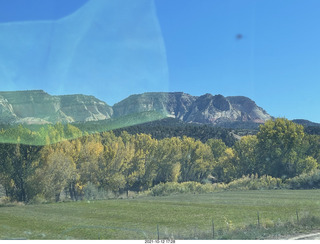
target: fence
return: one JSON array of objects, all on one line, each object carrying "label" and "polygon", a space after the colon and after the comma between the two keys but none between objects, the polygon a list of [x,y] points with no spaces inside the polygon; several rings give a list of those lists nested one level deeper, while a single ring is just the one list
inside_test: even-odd
[{"label": "fence", "polygon": [[[290,218],[285,220],[270,221],[269,219],[265,220],[263,215],[260,211],[256,212],[256,220],[251,223],[246,223],[241,227],[234,227],[227,223],[224,227],[216,227],[214,217],[209,222],[208,226],[204,228],[200,228],[196,225],[191,224],[186,228],[178,230],[173,230],[165,226],[158,224],[154,224],[154,231],[148,231],[139,229],[135,229],[107,226],[74,226],[64,231],[60,235],[61,239],[77,239],[76,232],[81,231],[87,231],[89,236],[92,236],[94,231],[96,239],[102,239],[153,240],[160,240],[160,243],[172,243],[176,240],[202,240],[225,239],[278,239],[285,235],[291,234],[295,235],[297,230],[311,230],[316,227],[320,227],[320,215],[311,215],[307,212],[316,211],[320,213],[319,209],[309,209],[307,210],[297,210],[293,212]],[[122,238],[116,238],[120,236]]]}]

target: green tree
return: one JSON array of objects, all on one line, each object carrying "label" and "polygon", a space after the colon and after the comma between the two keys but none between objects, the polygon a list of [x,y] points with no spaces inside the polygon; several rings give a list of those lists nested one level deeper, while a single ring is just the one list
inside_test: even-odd
[{"label": "green tree", "polygon": [[45,162],[42,163],[41,167],[37,168],[32,178],[33,184],[33,189],[37,189],[36,194],[43,196],[50,201],[53,197],[57,201],[59,201],[61,192],[67,187],[68,187],[71,182],[75,181],[77,177],[76,166],[71,157],[67,155],[60,151],[56,151],[48,155]]},{"label": "green tree", "polygon": [[34,173],[36,169],[36,165],[34,163],[38,158],[41,147],[18,144],[0,144],[0,161],[1,179],[2,183],[6,190],[8,196],[9,196],[14,200],[25,202],[29,202],[33,190],[29,183],[29,179]]},{"label": "green tree", "polygon": [[215,159],[217,159],[221,157],[224,153],[227,148],[226,144],[220,139],[209,139],[206,143],[211,149],[213,155]]},{"label": "green tree", "polygon": [[296,174],[299,175],[304,173],[308,173],[318,168],[318,164],[316,160],[313,157],[309,156],[305,157],[307,158],[301,159],[299,160],[297,165]]},{"label": "green tree", "polygon": [[258,143],[257,146],[258,164],[258,168],[260,175],[265,174],[275,177],[283,177],[288,178],[295,176],[297,172],[296,169],[298,163],[300,159],[304,159],[305,157],[303,150],[304,131],[303,126],[294,123],[286,119],[280,118],[267,121],[264,125],[260,126],[260,130],[257,134]]},{"label": "green tree", "polygon": [[258,142],[258,140],[256,136],[248,135],[250,136],[245,136],[235,143],[234,147],[233,147],[235,152],[237,172],[237,178],[241,177],[244,175],[249,175],[254,174],[259,172],[259,170],[257,166],[257,154],[256,150]]},{"label": "green tree", "polygon": [[67,141],[62,141],[58,143],[54,144],[51,144],[50,147],[45,147],[46,151],[47,149],[48,151],[47,155],[44,151],[44,155],[46,155],[46,157],[51,154],[55,152],[59,152],[68,157],[71,161],[75,163],[77,168],[77,173],[69,183],[68,185],[70,198],[74,200],[78,200],[81,197],[83,184],[81,184],[80,179],[78,164],[82,149],[82,143],[78,138],[77,140]]},{"label": "green tree", "polygon": [[212,175],[220,182],[229,182],[239,177],[239,174],[237,166],[237,160],[235,151],[231,148],[227,147],[223,153],[218,159],[216,164],[214,166]]},{"label": "green tree", "polygon": [[199,141],[195,141],[193,138],[183,137],[182,142],[181,150],[182,154],[181,161],[181,182],[190,181],[196,181],[201,182],[202,180],[206,180],[212,170],[215,163],[211,148],[207,145]]},{"label": "green tree", "polygon": [[305,153],[307,156],[311,156],[312,157],[316,160],[319,165],[320,161],[320,136],[318,135],[305,135],[304,145]]},{"label": "green tree", "polygon": [[150,135],[144,134],[136,134],[133,139],[134,148],[135,152],[134,151],[134,156],[131,161],[129,161],[127,169],[125,174],[127,179],[127,186],[133,188],[131,189],[140,191],[151,187],[156,176],[157,164],[156,156],[155,156],[157,145],[158,147],[158,140],[152,139]]},{"label": "green tree", "polygon": [[153,184],[157,184],[161,182],[177,182],[181,173],[181,154],[182,156],[181,149],[181,140],[175,137],[171,138],[166,138],[158,142],[156,151],[155,156],[155,160],[157,161],[157,165],[156,169],[157,175]]},{"label": "green tree", "polygon": [[[112,190],[115,194],[125,189],[128,184],[129,179],[128,178],[128,169],[134,155],[134,147],[132,143],[128,142],[124,143],[121,137],[114,137],[112,141],[105,137],[103,157],[98,161],[99,168],[99,172],[98,177],[100,186],[101,186],[108,190]],[[113,134],[109,134],[109,136],[113,137]]]},{"label": "green tree", "polygon": [[82,134],[81,130],[74,126],[69,124],[65,124],[67,125],[64,125],[64,132],[65,138],[70,140],[71,139],[78,138],[82,136]]},{"label": "green tree", "polygon": [[104,150],[104,146],[99,141],[91,140],[82,145],[77,162],[78,171],[80,175],[80,179],[81,185],[84,185],[90,182],[95,185],[99,187],[100,187],[100,183],[101,181],[99,178],[99,170],[100,172],[99,165],[99,161],[103,155]]}]

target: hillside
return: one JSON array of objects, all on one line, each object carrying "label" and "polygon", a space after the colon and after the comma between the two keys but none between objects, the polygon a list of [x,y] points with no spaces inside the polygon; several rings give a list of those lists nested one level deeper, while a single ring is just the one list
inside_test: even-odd
[{"label": "hillside", "polygon": [[[168,124],[167,122],[153,123],[151,125],[145,125],[127,128],[131,131],[149,132],[158,138],[163,137],[163,133],[157,132],[157,126],[171,131],[170,135],[174,136],[178,133],[194,137],[192,134],[199,133],[196,137],[202,140],[212,134],[214,130],[211,126],[235,129],[237,135],[255,134],[261,124],[270,119],[274,119],[264,109],[256,105],[255,101],[243,96],[233,96],[225,97],[221,95],[215,95],[207,94],[200,96],[194,96],[181,92],[152,92],[132,95],[125,99],[111,106],[95,97],[81,94],[54,96],[49,94],[42,90],[30,90],[28,91],[14,91],[0,92],[0,120],[1,128],[7,128],[18,124],[22,124],[31,128],[46,125],[59,123],[72,123],[83,131],[91,133],[126,127],[159,120],[166,118],[172,118],[185,123],[179,126],[174,120],[169,120],[171,129],[165,127],[163,123]],[[320,124],[302,119],[296,119],[292,122],[305,126],[305,133],[312,134],[320,134]],[[194,129],[194,132],[190,134],[191,128],[197,124],[208,125],[206,129]],[[191,126],[185,126],[188,124],[194,124]]]},{"label": "hillside", "polygon": [[0,92],[0,123],[6,123],[13,124],[17,123],[22,124],[48,124],[60,122],[65,123],[80,121],[94,121],[108,119],[112,116],[112,108],[105,103],[92,96],[79,95],[52,96],[41,90],[34,90],[30,91]]},{"label": "hillside", "polygon": [[264,123],[267,120],[273,118],[266,111],[256,105],[256,103],[247,97],[225,97],[221,95],[215,95],[207,94],[200,96],[194,96],[180,92],[156,92],[132,95],[116,104],[112,107],[106,103],[94,97],[80,94],[72,95],[53,96],[41,90],[0,92],[0,124],[54,124],[58,122],[64,123],[96,121],[103,121],[112,118],[118,118],[126,116],[139,116],[140,113],[147,112],[155,112],[163,115],[162,118],[169,117],[175,118],[188,123],[210,124],[227,127],[233,124],[244,123],[256,128],[258,124]]},{"label": "hillside", "polygon": [[256,103],[249,98],[240,96],[232,97],[225,97],[221,95],[215,95],[207,94],[200,96],[192,96],[188,94],[180,92],[175,92],[167,93],[159,92],[157,93],[146,93],[137,95],[133,95],[114,105],[113,108],[115,117],[146,111],[156,110],[164,113],[169,117],[177,118],[183,121],[204,124],[212,124],[216,125],[233,122],[244,122],[263,123],[267,120],[273,118],[266,111],[256,105]]}]

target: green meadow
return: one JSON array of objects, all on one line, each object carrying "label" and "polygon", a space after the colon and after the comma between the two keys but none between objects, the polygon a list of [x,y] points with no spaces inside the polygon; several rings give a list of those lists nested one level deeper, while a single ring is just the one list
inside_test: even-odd
[{"label": "green meadow", "polygon": [[304,218],[312,216],[320,217],[320,190],[261,190],[259,191],[225,191],[206,194],[187,194],[157,197],[148,196],[125,199],[116,199],[93,201],[84,201],[26,205],[0,205],[0,239],[131,239],[157,239],[159,234],[159,239],[212,239],[227,238],[223,236],[227,232],[243,230],[249,226],[259,229],[276,228],[289,222],[295,229]]}]

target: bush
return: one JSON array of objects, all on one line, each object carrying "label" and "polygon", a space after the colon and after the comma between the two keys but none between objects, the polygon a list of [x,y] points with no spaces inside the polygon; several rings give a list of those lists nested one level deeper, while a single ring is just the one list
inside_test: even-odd
[{"label": "bush", "polygon": [[11,198],[9,197],[8,197],[4,196],[6,197],[1,197],[0,199],[0,203],[1,205],[5,205],[11,202]]},{"label": "bush", "polygon": [[8,197],[4,196],[6,197],[1,197],[0,200],[0,207],[6,207],[17,206],[21,206],[26,205],[22,202],[13,201],[10,197]]},{"label": "bush", "polygon": [[174,194],[202,193],[206,193],[213,192],[215,187],[211,184],[203,184],[196,182],[186,182],[180,183],[172,182],[168,182],[166,183],[161,183],[155,186],[149,190],[149,194],[153,196],[166,196]]},{"label": "bush", "polygon": [[244,176],[241,178],[233,181],[228,184],[227,185],[227,189],[255,190],[266,189],[275,189],[284,187],[284,183],[283,185],[281,178],[274,178],[270,176],[266,175],[264,175],[260,177],[258,177],[257,173],[256,175],[252,174],[253,175]]},{"label": "bush", "polygon": [[44,196],[40,194],[38,194],[32,198],[28,203],[29,204],[41,204],[46,203],[48,202]]},{"label": "bush", "polygon": [[161,183],[148,190],[147,195],[158,196],[166,196],[174,194],[178,194],[203,193],[208,193],[215,192],[223,190],[250,190],[273,189],[283,188],[286,186],[281,179],[265,175],[260,177],[257,175],[249,175],[233,181],[227,184],[223,183],[207,184],[203,184],[196,182],[187,182],[179,183],[173,182]]},{"label": "bush", "polygon": [[320,170],[314,170],[308,173],[304,173],[300,175],[293,178],[287,180],[286,183],[287,185],[288,183],[288,187],[292,189],[309,189],[320,188]]}]

